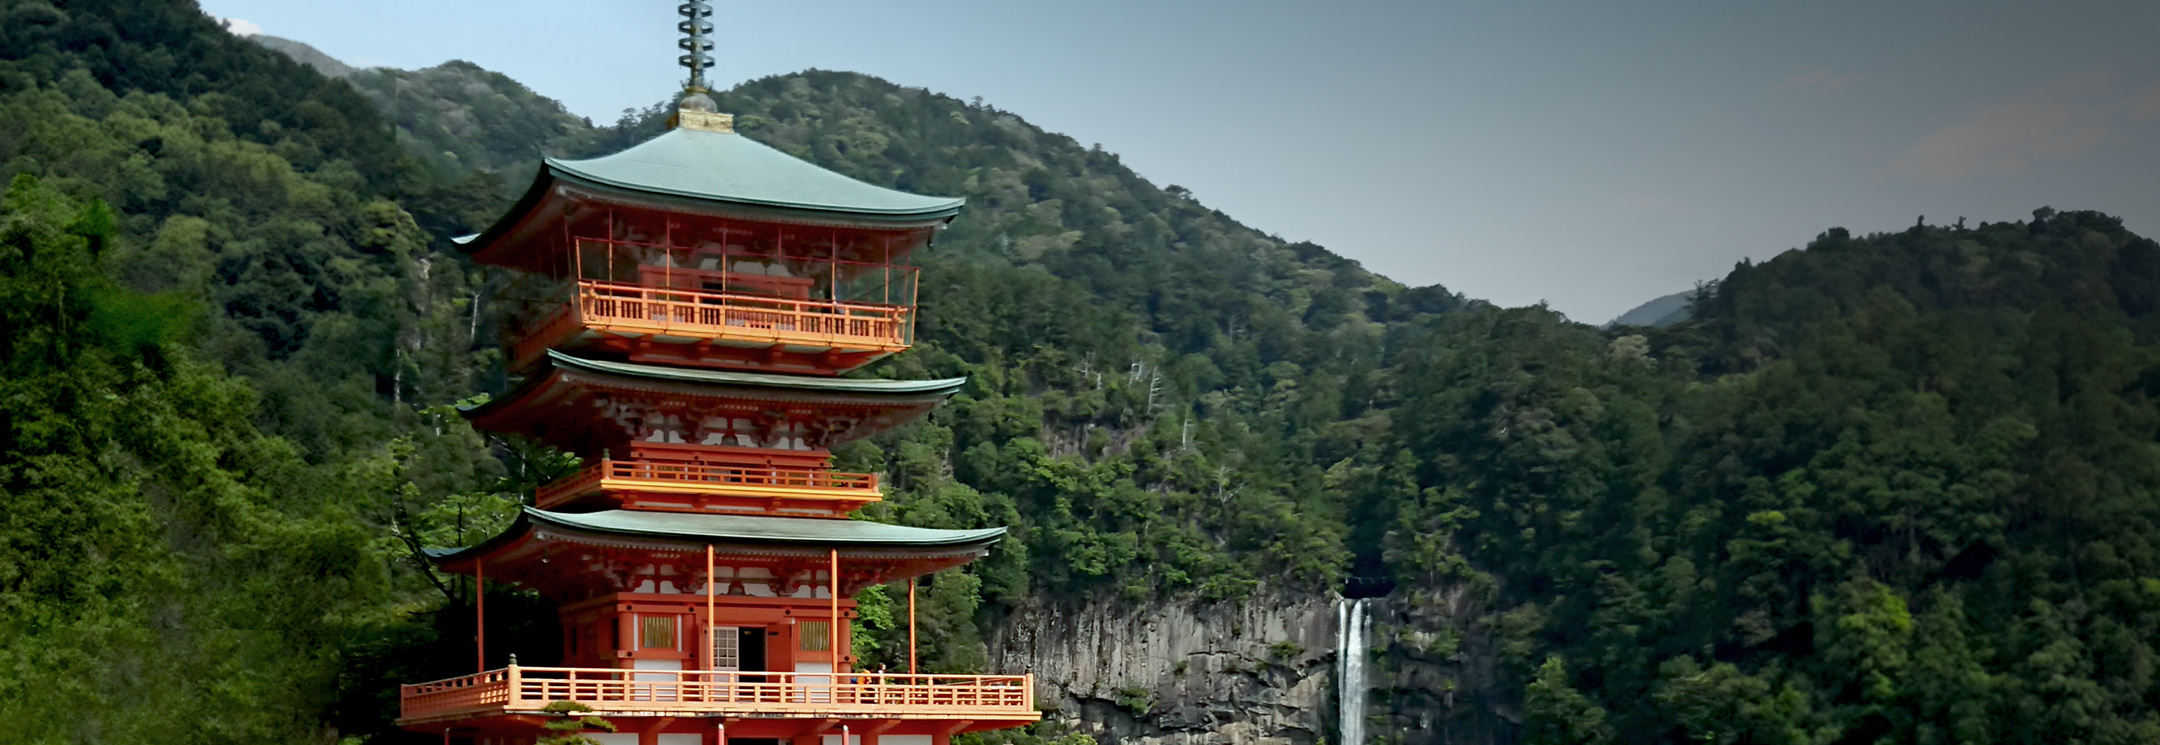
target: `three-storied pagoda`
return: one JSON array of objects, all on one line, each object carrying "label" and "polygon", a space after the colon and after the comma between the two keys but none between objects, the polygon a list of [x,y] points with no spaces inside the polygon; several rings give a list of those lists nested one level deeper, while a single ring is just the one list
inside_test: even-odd
[{"label": "three-storied pagoda", "polygon": [[[957,732],[1018,726],[1038,719],[1028,675],[921,675],[914,669],[912,579],[981,557],[1005,530],[930,530],[848,519],[851,512],[881,499],[877,476],[832,471],[828,449],[919,417],[956,391],[962,379],[907,381],[844,378],[840,374],[910,346],[916,272],[907,260],[957,213],[962,200],[919,196],[871,186],[806,163],[742,136],[703,93],[704,5],[684,5],[693,81],[670,132],[620,153],[585,161],[548,160],[516,208],[466,245],[475,260],[524,274],[511,292],[529,298],[509,362],[524,381],[507,394],[467,412],[475,426],[545,442],[583,457],[583,470],[543,487],[511,528],[477,545],[434,554],[443,569],[533,589],[559,605],[561,666],[489,668],[483,630],[478,674],[402,687],[402,727],[476,745],[528,744],[543,734],[550,702],[575,701],[618,726],[618,734],[588,734],[609,745],[736,743],[943,745]],[[909,580],[909,672],[861,672],[852,653],[853,595],[869,585]]]}]

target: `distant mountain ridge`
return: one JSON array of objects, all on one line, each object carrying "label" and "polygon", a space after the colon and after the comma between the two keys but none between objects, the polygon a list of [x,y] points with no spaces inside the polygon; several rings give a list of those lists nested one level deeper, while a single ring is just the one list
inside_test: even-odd
[{"label": "distant mountain ridge", "polygon": [[360,69],[347,64],[303,42],[269,35],[256,34],[242,37],[247,40],[281,53],[316,70],[326,76],[334,78],[347,77]]},{"label": "distant mountain ridge", "polygon": [[283,54],[328,76],[345,80],[374,103],[383,116],[396,126],[400,143],[431,169],[452,178],[475,172],[527,172],[543,155],[588,154],[603,133],[585,118],[571,114],[559,101],[538,94],[511,78],[460,59],[417,70],[382,67],[361,68],[349,65],[303,42],[266,35],[242,37]]},{"label": "distant mountain ridge", "polygon": [[1655,298],[1621,314],[1606,324],[1607,327],[1626,326],[1637,326],[1660,328],[1689,320],[1689,305],[1698,290],[1689,290]]}]

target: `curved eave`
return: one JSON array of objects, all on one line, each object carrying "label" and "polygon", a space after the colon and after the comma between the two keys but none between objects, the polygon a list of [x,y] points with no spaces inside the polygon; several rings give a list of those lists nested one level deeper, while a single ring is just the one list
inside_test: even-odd
[{"label": "curved eave", "polygon": [[902,403],[930,399],[943,399],[956,393],[968,381],[965,377],[917,381],[782,375],[721,370],[671,367],[587,359],[568,355],[556,350],[548,350],[547,359],[551,369],[538,370],[509,394],[475,406],[459,405],[460,412],[470,420],[483,419],[502,409],[519,405],[519,401],[550,385],[556,372],[575,372],[597,376],[601,379],[616,378],[621,385],[644,383],[687,384],[694,386],[712,386],[722,389],[787,391],[831,394],[850,397],[889,398]]},{"label": "curved eave", "polygon": [[965,203],[962,198],[924,196],[870,184],[799,159],[741,134],[678,128],[614,154],[583,160],[545,160],[546,169],[555,174],[634,193],[669,196],[713,203],[778,209],[858,219],[924,220],[950,218]]},{"label": "curved eave", "polygon": [[954,198],[950,204],[930,209],[908,210],[869,210],[705,194],[684,190],[648,187],[593,175],[566,167],[561,161],[548,160],[544,171],[561,182],[578,186],[636,204],[709,213],[722,216],[824,225],[903,228],[939,225],[950,221],[964,205],[964,198]]},{"label": "curved eave", "polygon": [[826,548],[848,551],[891,551],[937,555],[973,554],[986,550],[1005,536],[1008,529],[947,530],[901,526],[866,521],[617,510],[575,514],[555,513],[524,506],[517,520],[496,536],[470,547],[426,550],[427,557],[437,564],[452,567],[511,548],[541,532],[572,538],[642,540],[693,551],[708,546]]},{"label": "curved eave", "polygon": [[716,369],[674,367],[607,361],[576,357],[554,350],[548,350],[549,361],[557,367],[647,379],[740,386],[870,394],[950,395],[966,383],[967,377],[915,381],[770,374]]}]

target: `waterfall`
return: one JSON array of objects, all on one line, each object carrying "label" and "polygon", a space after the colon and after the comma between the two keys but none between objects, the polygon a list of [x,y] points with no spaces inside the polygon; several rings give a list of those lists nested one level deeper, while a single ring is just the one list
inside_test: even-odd
[{"label": "waterfall", "polygon": [[1367,692],[1365,667],[1368,654],[1367,635],[1366,599],[1345,599],[1338,607],[1338,731],[1342,745],[1364,745]]}]

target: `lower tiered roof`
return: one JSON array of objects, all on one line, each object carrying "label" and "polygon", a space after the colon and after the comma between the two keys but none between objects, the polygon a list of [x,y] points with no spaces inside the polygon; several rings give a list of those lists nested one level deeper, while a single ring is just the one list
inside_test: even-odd
[{"label": "lower tiered roof", "polygon": [[480,544],[463,548],[430,550],[431,558],[450,571],[469,574],[480,563],[488,577],[520,584],[557,596],[604,592],[610,588],[591,586],[597,569],[624,562],[677,561],[685,578],[700,575],[707,545],[725,562],[769,566],[782,578],[823,567],[837,553],[842,593],[850,594],[866,586],[911,577],[965,564],[981,556],[1007,533],[1004,527],[969,530],[921,528],[852,520],[617,510],[570,514],[527,508],[510,528]]}]

